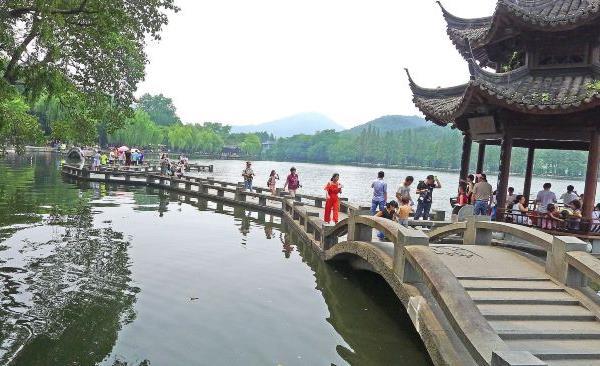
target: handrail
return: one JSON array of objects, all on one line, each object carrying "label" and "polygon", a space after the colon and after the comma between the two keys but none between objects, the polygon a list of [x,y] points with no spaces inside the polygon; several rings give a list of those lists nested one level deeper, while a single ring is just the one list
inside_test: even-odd
[{"label": "handrail", "polygon": [[466,231],[467,226],[467,222],[458,222],[432,229],[428,234],[431,241],[441,239],[447,236]]},{"label": "handrail", "polygon": [[482,229],[509,234],[516,237],[531,243],[541,246],[547,251],[551,250],[554,236],[537,229],[516,224],[507,223],[491,221],[478,221],[474,223],[476,229]]}]

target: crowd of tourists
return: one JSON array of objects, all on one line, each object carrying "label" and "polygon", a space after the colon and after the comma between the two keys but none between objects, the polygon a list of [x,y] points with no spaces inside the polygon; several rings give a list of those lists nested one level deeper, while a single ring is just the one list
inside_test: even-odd
[{"label": "crowd of tourists", "polygon": [[143,165],[145,157],[143,150],[135,148],[129,148],[125,146],[118,148],[110,148],[106,151],[96,150],[92,158],[92,170],[99,171],[102,167],[119,165],[124,166]]},{"label": "crowd of tourists", "polygon": [[[388,186],[385,180],[385,172],[379,171],[370,188],[372,189],[371,210],[372,215],[395,221],[407,227],[410,215],[414,213],[414,220],[429,219],[433,200],[433,191],[442,187],[438,178],[433,175],[427,176],[425,180],[419,181],[415,190],[416,204],[411,194],[411,190],[415,177],[407,176],[397,189],[395,196],[397,200],[388,200]],[[339,221],[340,196],[342,194],[343,186],[340,181],[340,174],[335,172],[323,188],[325,196],[324,219],[326,225],[333,225]],[[302,188],[296,167],[292,167],[285,180],[283,189],[290,197],[295,197],[298,189]],[[247,161],[241,175],[244,181],[244,188],[252,192],[255,175],[251,161]],[[266,184],[273,195],[277,195],[277,182],[281,179],[276,171],[272,169]]]},{"label": "crowd of tourists", "polygon": [[183,155],[179,155],[178,159],[170,159],[167,153],[162,153],[159,160],[160,171],[162,175],[169,176],[173,176],[179,178],[183,176],[189,164],[189,160],[187,156]]},{"label": "crowd of tourists", "polygon": [[[514,186],[507,189],[506,206],[501,208],[505,220],[510,222],[537,227],[550,230],[557,229],[576,231],[581,229],[583,196],[577,193],[574,186],[569,185],[564,193],[559,197],[553,192],[551,183],[545,183],[532,201],[528,201],[527,197],[522,194],[515,194]],[[497,193],[488,182],[485,174],[468,175],[467,180],[460,182],[453,214],[458,214],[461,208],[471,204],[475,215],[488,215],[495,220],[499,213],[496,197]],[[600,231],[600,203],[595,208],[590,231]]]}]

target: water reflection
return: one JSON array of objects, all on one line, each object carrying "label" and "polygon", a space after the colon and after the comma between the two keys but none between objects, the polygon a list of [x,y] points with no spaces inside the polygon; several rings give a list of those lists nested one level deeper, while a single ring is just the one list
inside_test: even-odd
[{"label": "water reflection", "polygon": [[317,364],[383,365],[392,364],[426,365],[429,361],[401,306],[393,294],[377,277],[325,263],[294,235],[286,234],[279,217],[152,188],[132,188],[100,183],[62,183],[53,159],[35,158],[0,163],[12,170],[10,178],[0,173],[0,276],[0,364],[5,364],[19,351],[12,364],[38,366],[88,365],[127,366],[210,364],[214,365]]},{"label": "water reflection", "polygon": [[18,351],[12,365],[67,365],[71,364],[92,365],[102,360],[113,348],[120,328],[135,319],[134,305],[138,288],[131,285],[128,251],[129,244],[123,237],[122,233],[114,231],[110,226],[93,227],[93,208],[89,203],[90,197],[84,197],[76,201],[71,214],[54,216],[53,223],[62,227],[62,233],[49,241],[37,241],[38,236],[25,242],[24,246],[17,251],[11,251],[4,267],[11,263],[20,264],[19,270],[11,273],[10,280],[6,279],[3,296],[2,331],[0,336],[3,340],[2,359],[5,363]]},{"label": "water reflection", "polygon": [[[291,246],[296,244],[303,261],[314,271],[317,289],[321,292],[330,312],[327,320],[349,345],[337,345],[336,352],[350,365],[425,365],[430,363],[426,350],[422,344],[404,308],[391,289],[380,276],[370,272],[353,270],[343,263],[334,262],[325,264],[308,244],[303,243],[299,237],[291,231],[284,235],[284,242]],[[394,323],[399,327],[388,327]]]}]

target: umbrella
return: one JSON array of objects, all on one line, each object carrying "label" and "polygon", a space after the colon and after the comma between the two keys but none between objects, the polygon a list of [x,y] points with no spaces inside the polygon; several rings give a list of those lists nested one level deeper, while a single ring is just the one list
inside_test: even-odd
[{"label": "umbrella", "polygon": [[130,149],[126,146],[122,146],[119,148],[118,149],[119,152],[123,152],[128,150]]}]

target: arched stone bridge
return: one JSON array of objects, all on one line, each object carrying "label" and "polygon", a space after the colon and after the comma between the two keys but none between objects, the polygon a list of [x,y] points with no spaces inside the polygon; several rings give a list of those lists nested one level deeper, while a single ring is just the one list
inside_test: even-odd
[{"label": "arched stone bridge", "polygon": [[[326,261],[346,260],[356,268],[376,272],[390,285],[406,308],[435,365],[537,366],[542,365],[600,365],[600,297],[587,285],[600,283],[600,260],[587,252],[589,245],[574,237],[554,236],[534,229],[512,224],[491,222],[488,217],[471,216],[464,222],[435,224],[429,232],[403,227],[392,221],[363,214],[364,209],[347,202],[341,202],[341,221],[334,226],[325,226],[322,217],[322,198],[302,195],[293,198],[270,195],[265,188],[258,193],[247,192],[238,184],[197,177],[171,178],[158,175],[150,168],[133,171],[109,171],[95,172],[66,165],[61,169],[64,175],[78,180],[119,184],[144,185],[170,191],[191,200],[199,198],[280,214],[284,224],[310,243],[314,251]],[[502,246],[516,240],[537,248],[547,255],[538,257]],[[373,234],[379,230],[387,239],[382,242]]]}]

